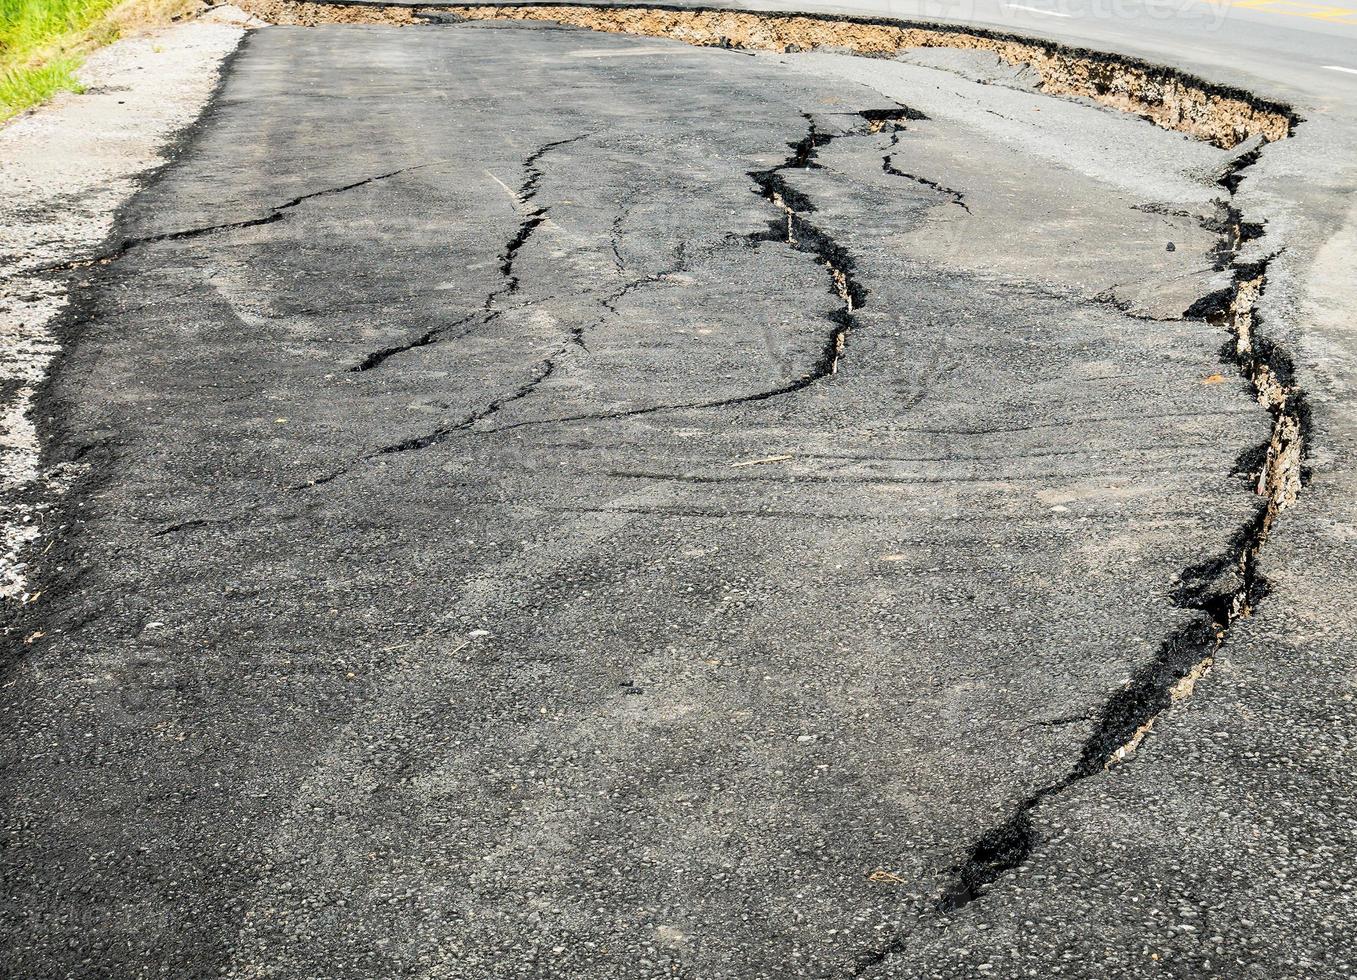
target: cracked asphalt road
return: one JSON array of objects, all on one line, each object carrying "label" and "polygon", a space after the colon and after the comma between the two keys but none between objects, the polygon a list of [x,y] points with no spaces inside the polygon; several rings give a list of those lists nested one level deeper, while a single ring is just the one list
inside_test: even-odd
[{"label": "cracked asphalt road", "polygon": [[[12,668],[4,696],[8,969],[16,976],[742,977],[972,974],[956,938],[988,921],[938,911],[978,839],[1080,763],[1109,696],[1167,644],[1211,620],[1182,602],[1184,573],[1229,552],[1258,509],[1250,466],[1271,419],[1221,357],[1224,331],[1180,314],[1221,283],[1213,219],[1230,154],[1098,109],[913,66],[891,66],[869,87],[831,56],[802,62],[540,26],[266,29],[249,36],[188,148],[125,211],[110,263],[85,268],[68,352],[48,396],[59,454],[94,463],[52,569],[42,636]],[[1134,976],[1151,953],[1125,945],[1115,968]],[[1116,788],[1130,762],[1070,789]],[[1069,927],[1057,909],[1037,945]]]}]

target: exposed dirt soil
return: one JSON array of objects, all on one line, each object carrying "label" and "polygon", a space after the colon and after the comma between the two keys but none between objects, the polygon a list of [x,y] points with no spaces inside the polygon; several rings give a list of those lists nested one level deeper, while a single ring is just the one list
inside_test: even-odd
[{"label": "exposed dirt soil", "polygon": [[446,11],[468,19],[546,20],[598,31],[670,38],[694,45],[786,52],[828,47],[871,56],[888,56],[910,48],[954,48],[990,51],[1012,64],[1026,66],[1038,75],[1042,91],[1051,95],[1085,97],[1113,108],[1144,116],[1156,124],[1229,149],[1256,135],[1270,141],[1286,137],[1295,119],[1289,109],[1151,64],[993,33],[872,19],[653,7],[606,7],[583,5],[431,5],[426,8],[298,2],[294,0],[248,0],[242,5],[271,23],[310,26],[327,23],[411,24],[421,22],[420,11]]}]

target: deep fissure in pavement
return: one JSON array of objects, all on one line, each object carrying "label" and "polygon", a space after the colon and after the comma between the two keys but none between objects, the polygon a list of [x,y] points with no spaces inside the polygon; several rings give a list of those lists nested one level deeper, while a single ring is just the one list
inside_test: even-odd
[{"label": "deep fissure in pavement", "polygon": [[[486,312],[492,311],[499,297],[514,295],[521,286],[514,269],[518,254],[548,217],[551,209],[549,205],[531,208],[525,215],[516,233],[506,244],[501,254],[499,270],[505,281],[504,286],[489,295],[485,303]],[[525,178],[516,194],[519,207],[527,207],[536,197],[544,173],[539,163],[547,154],[561,147],[573,144],[585,138],[589,134],[582,134],[572,137],[551,141],[542,145],[525,159],[523,164]]]},{"label": "deep fissure in pavement", "polygon": [[[1294,385],[1291,359],[1272,339],[1258,333],[1256,306],[1266,281],[1267,262],[1243,263],[1236,259],[1244,243],[1257,237],[1259,228],[1242,221],[1228,204],[1230,219],[1222,234],[1222,251],[1232,257],[1233,285],[1196,303],[1184,316],[1227,329],[1231,337],[1221,356],[1251,383],[1258,401],[1268,408],[1274,420],[1268,443],[1247,455],[1261,460],[1255,492],[1264,499],[1255,516],[1238,531],[1226,553],[1185,571],[1182,579],[1191,584],[1177,590],[1176,601],[1184,607],[1207,614],[1209,621],[1189,625],[1162,645],[1157,656],[1137,671],[1129,683],[1108,697],[1075,765],[1067,775],[1027,796],[1007,819],[983,832],[951,875],[934,907],[941,912],[954,912],[984,896],[986,887],[1026,862],[1038,840],[1031,815],[1045,800],[1132,757],[1166,708],[1190,696],[1197,682],[1211,670],[1216,655],[1236,622],[1251,615],[1268,588],[1257,564],[1280,512],[1295,502],[1302,486],[1308,412],[1304,393]],[[1232,194],[1257,152],[1242,153],[1218,183]],[[901,946],[896,944],[866,955],[859,962],[859,973],[879,962]],[[1224,576],[1233,584],[1216,589]]]},{"label": "deep fissure in pavement", "polygon": [[[803,388],[835,373],[849,333],[858,324],[853,312],[866,302],[867,290],[854,278],[854,258],[840,243],[811,223],[805,216],[816,209],[809,197],[789,186],[784,175],[787,171],[806,170],[819,166],[815,159],[819,149],[830,144],[837,137],[819,132],[813,115],[804,112],[808,129],[800,141],[791,145],[791,154],[778,167],[748,173],[762,197],[785,214],[782,221],[773,220],[768,231],[754,240],[781,241],[797,250],[811,254],[827,270],[830,289],[844,304],[844,309],[830,316],[834,326],[815,365],[802,381]],[[842,135],[862,135],[850,132]]]}]

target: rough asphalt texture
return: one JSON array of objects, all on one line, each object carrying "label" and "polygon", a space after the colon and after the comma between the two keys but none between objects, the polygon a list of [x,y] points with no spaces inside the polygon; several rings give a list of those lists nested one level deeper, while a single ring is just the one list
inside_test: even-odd
[{"label": "rough asphalt texture", "polygon": [[[1221,554],[1258,505],[1247,470],[1270,420],[1219,358],[1222,332],[1175,315],[1213,286],[1210,173],[1226,155],[1092,108],[972,85],[978,113],[1019,125],[1037,107],[1123,165],[1084,164],[1079,140],[1030,145],[911,100],[771,58],[548,28],[266,29],[250,37],[189,149],[126,211],[115,261],[86,271],[70,349],[49,397],[61,453],[95,461],[43,602],[43,632],[11,666],[4,719],[6,973],[17,976],[757,977],[879,975],[1242,976],[1301,976],[1233,906],[1163,881],[1160,905],[1099,921],[1142,872],[1135,845],[1201,818],[1195,796],[1240,818],[1234,747],[1198,734],[1239,730],[1228,693],[1174,712],[1133,761],[1080,782],[1042,806],[1042,843],[1026,866],[953,915],[935,909],[977,838],[1077,763],[1108,695],[1203,614],[1181,607],[1184,573]],[[1260,658],[1224,680],[1241,688],[1278,669]],[[1308,949],[1342,949],[1329,923],[1314,920]],[[1259,620],[1247,636],[1276,655]]]}]

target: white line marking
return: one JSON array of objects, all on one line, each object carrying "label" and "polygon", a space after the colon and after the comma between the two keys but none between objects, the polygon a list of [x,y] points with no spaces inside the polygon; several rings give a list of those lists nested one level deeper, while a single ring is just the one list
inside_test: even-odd
[{"label": "white line marking", "polygon": [[1357,74],[1357,69],[1339,66],[1327,65],[1322,67],[1326,69],[1331,70],[1353,74]]},{"label": "white line marking", "polygon": [[1011,9],[1015,9],[1022,10],[1044,15],[1065,18],[1070,18],[1075,15],[1053,11],[1046,9],[1018,4],[1006,4]]}]

